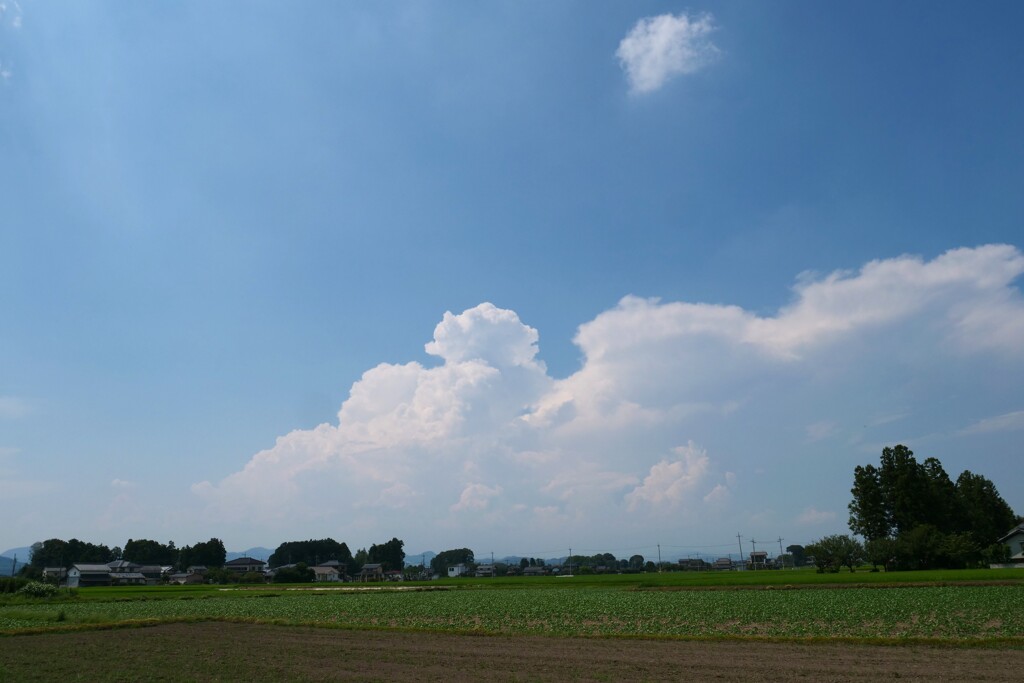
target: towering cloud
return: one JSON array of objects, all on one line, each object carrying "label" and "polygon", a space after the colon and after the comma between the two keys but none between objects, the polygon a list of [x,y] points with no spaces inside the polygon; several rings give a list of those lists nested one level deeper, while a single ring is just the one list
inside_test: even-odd
[{"label": "towering cloud", "polygon": [[[886,359],[913,357],[918,384],[953,381],[968,396],[985,377],[944,378],[950,362],[972,358],[979,373],[1019,372],[1024,364],[1024,303],[1013,283],[1024,270],[1024,257],[1014,246],[992,245],[948,252],[930,261],[908,256],[871,262],[855,272],[836,272],[820,278],[801,277],[788,304],[770,317],[736,307],[627,297],[578,329],[575,341],[584,356],[579,370],[564,379],[552,378],[538,358],[538,333],[510,311],[485,303],[458,314],[446,313],[425,348],[439,363],[382,364],[367,371],[353,386],[334,423],[292,432],[219,483],[201,482],[192,488],[206,507],[202,514],[227,521],[255,520],[280,529],[344,523],[385,538],[402,528],[429,537],[457,527],[461,533],[500,534],[508,543],[596,530],[623,538],[654,517],[679,526],[707,524],[709,509],[730,526],[722,511],[766,519],[764,496],[734,496],[735,491],[773,467],[783,454],[845,439],[849,450],[851,421],[860,415],[807,415],[841,403],[854,388],[884,409],[887,393],[871,394],[888,381]],[[776,523],[835,524],[847,491],[835,490],[818,499],[795,501]],[[976,416],[948,428],[969,435],[1019,425],[1019,406],[1010,406],[987,422]],[[770,431],[792,441],[768,444],[762,435]],[[780,413],[793,421],[788,432],[777,425]],[[802,408],[785,414],[780,407],[798,403]],[[253,500],[273,501],[273,505],[248,505]]]}]

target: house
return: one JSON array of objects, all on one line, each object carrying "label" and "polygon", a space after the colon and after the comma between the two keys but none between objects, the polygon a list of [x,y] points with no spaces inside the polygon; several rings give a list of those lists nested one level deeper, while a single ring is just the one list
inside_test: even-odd
[{"label": "house", "polygon": [[998,543],[1008,546],[1009,550],[1009,562],[1005,564],[995,565],[1001,567],[1019,567],[1024,568],[1024,524],[1020,524],[1002,537],[998,539]]},{"label": "house", "polygon": [[364,582],[369,581],[384,581],[384,573],[382,565],[378,563],[368,563],[363,566],[359,576],[360,580]]},{"label": "house", "polygon": [[315,566],[325,568],[333,568],[338,574],[338,581],[347,581],[349,580],[346,563],[333,559],[328,561],[320,563]]},{"label": "house", "polygon": [[147,585],[146,577],[140,572],[119,572],[109,572],[110,585],[122,586],[129,585]]},{"label": "house", "polygon": [[155,565],[145,565],[139,567],[136,571],[142,574],[145,579],[145,585],[157,585],[162,582],[165,572],[163,567]]},{"label": "house", "polygon": [[112,573],[122,573],[138,571],[140,565],[124,560],[116,560],[106,564]]},{"label": "house", "polygon": [[66,585],[68,573],[67,569],[63,567],[44,567],[42,575],[44,581],[56,583],[58,586],[62,586]]},{"label": "house", "polygon": [[225,570],[244,574],[253,572],[258,573],[264,573],[267,565],[265,561],[249,557],[241,557],[225,563],[223,567]]},{"label": "house", "polygon": [[169,583],[181,585],[200,585],[205,583],[205,575],[201,573],[191,573],[185,572],[171,574],[168,578]]},{"label": "house", "polygon": [[67,586],[70,588],[80,588],[96,586],[111,586],[112,582],[110,568],[104,564],[74,564],[67,574]]},{"label": "house", "polygon": [[342,576],[336,567],[324,566],[320,565],[312,567],[315,582],[338,582],[342,581]]},{"label": "house", "polygon": [[705,571],[711,569],[711,564],[700,558],[689,558],[687,559],[679,559],[678,564],[679,568],[684,571]]},{"label": "house", "polygon": [[542,566],[531,566],[523,569],[522,574],[524,576],[542,576],[547,574],[547,568]]},{"label": "house", "polygon": [[455,565],[447,567],[447,574],[449,578],[455,578],[469,574],[469,567],[463,563],[459,563]]},{"label": "house", "polygon": [[716,570],[730,570],[734,569],[733,561],[728,557],[723,557],[716,559],[712,566]]},{"label": "house", "polygon": [[476,577],[492,577],[496,576],[496,570],[493,564],[488,563],[486,564],[481,564],[477,567],[476,572]]},{"label": "house", "polygon": [[768,561],[768,553],[764,551],[755,551],[750,553],[748,567],[756,570],[770,568]]}]

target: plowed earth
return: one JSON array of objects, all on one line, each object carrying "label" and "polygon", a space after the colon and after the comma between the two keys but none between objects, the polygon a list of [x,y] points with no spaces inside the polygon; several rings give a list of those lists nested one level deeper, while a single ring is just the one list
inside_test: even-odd
[{"label": "plowed earth", "polygon": [[392,681],[622,681],[714,680],[719,681],[877,681],[882,679],[984,681],[1019,681],[1024,667],[1024,649],[962,649],[830,644],[799,645],[748,641],[692,641],[566,638],[525,636],[474,636],[384,631],[339,630],[232,623],[207,622],[172,624],[141,628],[32,635],[0,638],[0,681]]}]

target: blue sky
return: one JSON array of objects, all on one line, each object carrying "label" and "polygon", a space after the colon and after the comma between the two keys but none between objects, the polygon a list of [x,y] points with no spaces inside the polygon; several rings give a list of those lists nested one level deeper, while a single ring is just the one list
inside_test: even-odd
[{"label": "blue sky", "polygon": [[969,11],[951,3],[703,3],[642,2],[454,3],[60,3],[0,0],[0,500],[6,501],[0,548],[71,536],[116,545],[141,537],[190,543],[216,535],[232,549],[328,535],[358,547],[399,536],[411,551],[468,546],[481,553],[544,555],[567,548],[617,552],[656,546],[727,552],[736,534],[801,542],[844,530],[853,469],[898,442],[941,460],[953,477],[966,468],[990,477],[1017,512],[1024,511],[1018,463],[1024,418],[1024,307],[1019,290],[1024,264],[1024,54],[1020,3],[997,2]]}]

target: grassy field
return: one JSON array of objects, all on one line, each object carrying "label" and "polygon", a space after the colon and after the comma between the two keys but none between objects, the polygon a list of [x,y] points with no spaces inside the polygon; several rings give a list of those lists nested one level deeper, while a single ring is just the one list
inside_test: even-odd
[{"label": "grassy field", "polygon": [[414,631],[482,634],[678,638],[767,638],[810,642],[837,639],[868,643],[929,642],[947,644],[1024,646],[1024,576],[1014,569],[952,572],[818,574],[812,571],[745,572],[713,574],[684,573],[437,581],[429,584],[388,584],[363,590],[356,584],[324,591],[312,586],[93,588],[41,602],[11,597],[0,603],[0,634],[181,622],[225,621],[357,629],[397,629]]}]

